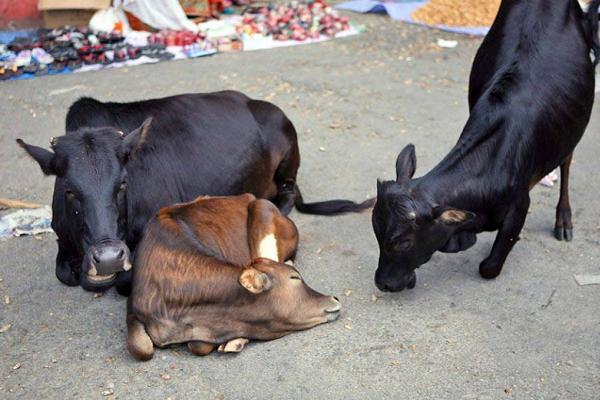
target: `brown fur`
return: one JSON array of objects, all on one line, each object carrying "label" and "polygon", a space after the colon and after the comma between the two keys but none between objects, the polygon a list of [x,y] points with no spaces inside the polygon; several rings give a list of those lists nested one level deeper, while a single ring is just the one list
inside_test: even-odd
[{"label": "brown fur", "polygon": [[[297,330],[305,329],[332,320],[332,314],[339,310],[339,303],[332,298],[313,291],[301,279],[297,271],[283,262],[294,257],[298,242],[297,229],[291,220],[281,214],[278,209],[266,200],[258,200],[251,194],[232,197],[201,197],[192,202],[163,208],[147,225],[135,259],[132,293],[128,302],[128,349],[137,360],[151,359],[153,350],[148,348],[148,343],[161,347],[174,343],[192,342],[188,346],[193,354],[207,354],[216,345],[243,338],[265,340],[277,338]],[[260,241],[268,234],[275,235],[280,262],[257,258]]]}]

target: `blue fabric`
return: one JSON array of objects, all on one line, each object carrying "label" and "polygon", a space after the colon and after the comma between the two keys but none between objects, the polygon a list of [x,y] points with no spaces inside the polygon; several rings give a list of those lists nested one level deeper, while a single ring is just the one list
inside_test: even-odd
[{"label": "blue fabric", "polygon": [[12,42],[17,38],[31,38],[35,37],[36,29],[26,29],[28,30],[8,31],[0,31],[0,44],[8,44]]},{"label": "blue fabric", "polygon": [[449,32],[477,36],[485,36],[491,27],[451,27],[443,25],[431,25],[416,21],[412,18],[411,14],[417,9],[428,3],[428,0],[399,0],[391,1],[369,0],[352,0],[334,6],[340,9],[348,10],[360,13],[387,13],[393,19],[413,24],[425,26],[438,29]]}]

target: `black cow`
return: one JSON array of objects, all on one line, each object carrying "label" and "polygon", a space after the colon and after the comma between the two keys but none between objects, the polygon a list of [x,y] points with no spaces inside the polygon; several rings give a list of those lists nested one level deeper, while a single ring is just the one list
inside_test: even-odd
[{"label": "black cow", "polygon": [[519,237],[530,204],[529,191],[541,178],[560,165],[561,169],[561,194],[557,209],[555,234],[558,239],[572,240],[571,211],[568,198],[568,175],[572,154],[588,123],[594,99],[594,65],[589,54],[592,49],[597,62],[600,52],[598,37],[598,8],[600,0],[593,1],[586,15],[575,0],[503,0],[494,23],[476,55],[471,72],[469,98],[470,116],[457,143],[445,158],[423,177],[412,179],[416,166],[415,150],[411,144],[399,154],[396,164],[397,181],[377,182],[377,203],[374,209],[372,223],[380,248],[379,264],[375,276],[375,283],[381,291],[396,291],[414,287],[416,282],[415,268],[427,262],[436,251],[457,252],[468,248],[476,242],[476,233],[499,230],[491,252],[479,267],[482,278],[491,279],[499,275],[507,256]]},{"label": "black cow", "polygon": [[38,163],[45,175],[56,175],[53,199],[53,215],[52,226],[58,237],[58,252],[56,260],[56,275],[62,283],[72,286],[80,284],[85,290],[105,290],[116,282],[118,292],[126,295],[129,290],[131,261],[129,251],[134,251],[146,223],[162,207],[176,203],[190,201],[201,195],[223,196],[250,193],[273,201],[285,215],[295,206],[301,212],[326,215],[363,210],[371,206],[374,199],[358,204],[343,200],[306,204],[295,182],[300,160],[296,132],[291,122],[279,108],[270,103],[251,99],[238,92],[226,91],[211,94],[189,94],[132,103],[103,103],[90,98],[82,98],[71,106],[66,119],[66,135],[51,139],[51,151],[16,140]]}]

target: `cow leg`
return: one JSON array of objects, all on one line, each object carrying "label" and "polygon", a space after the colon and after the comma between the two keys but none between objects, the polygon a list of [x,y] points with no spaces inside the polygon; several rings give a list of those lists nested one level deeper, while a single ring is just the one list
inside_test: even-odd
[{"label": "cow leg", "polygon": [[121,295],[126,297],[130,295],[132,286],[131,284],[132,278],[132,271],[130,270],[128,271],[122,271],[118,273],[115,283],[115,287],[117,292]]},{"label": "cow leg", "polygon": [[277,195],[273,201],[283,215],[288,215],[294,207],[297,196],[296,179],[300,161],[299,150],[296,142],[294,142],[277,168],[275,172],[274,179],[277,186]]},{"label": "cow leg", "polygon": [[479,270],[481,276],[486,279],[493,279],[499,275],[506,259],[512,248],[519,239],[519,235],[525,222],[530,202],[529,196],[527,193],[524,199],[513,204],[509,210],[498,232],[490,254],[480,265]]},{"label": "cow leg", "polygon": [[229,353],[237,353],[242,351],[247,343],[249,342],[249,340],[244,338],[237,338],[223,344],[219,345],[218,350],[218,352]]},{"label": "cow leg", "polygon": [[571,241],[573,238],[573,230],[571,208],[569,198],[569,191],[568,187],[569,183],[569,177],[570,165],[572,161],[572,154],[570,154],[561,165],[560,169],[561,171],[561,184],[559,201],[556,208],[556,219],[554,232],[554,236],[559,240]]},{"label": "cow leg", "polygon": [[296,200],[297,195],[296,188],[296,184],[294,180],[289,179],[282,182],[277,182],[277,195],[273,201],[273,202],[277,207],[283,215],[288,215],[294,207]]},{"label": "cow leg", "polygon": [[144,326],[134,315],[130,314],[127,317],[127,329],[128,327],[127,346],[128,350],[133,357],[140,361],[146,361],[152,359],[154,352],[154,345]]},{"label": "cow leg", "polygon": [[261,258],[268,258],[276,261],[283,262],[294,258],[298,243],[298,236],[296,227],[292,221],[282,215],[278,209],[269,200],[257,199],[249,205],[248,220],[248,230],[249,246],[252,259]]},{"label": "cow leg", "polygon": [[215,346],[216,345],[200,341],[191,341],[187,343],[188,348],[191,353],[197,356],[205,356],[212,352],[214,350]]},{"label": "cow leg", "polygon": [[55,272],[59,281],[68,286],[77,286],[80,282],[80,272],[81,258],[71,253],[64,248],[58,240],[58,247],[59,247],[56,259],[56,268]]}]

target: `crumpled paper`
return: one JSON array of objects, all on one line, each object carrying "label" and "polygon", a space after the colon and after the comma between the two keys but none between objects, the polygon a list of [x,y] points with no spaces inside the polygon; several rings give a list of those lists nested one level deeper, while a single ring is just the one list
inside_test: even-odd
[{"label": "crumpled paper", "polygon": [[0,218],[0,237],[16,237],[26,235],[35,235],[43,233],[52,232],[51,224],[52,216],[51,208],[48,205],[43,207],[34,209],[21,209],[5,215]]}]

